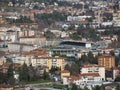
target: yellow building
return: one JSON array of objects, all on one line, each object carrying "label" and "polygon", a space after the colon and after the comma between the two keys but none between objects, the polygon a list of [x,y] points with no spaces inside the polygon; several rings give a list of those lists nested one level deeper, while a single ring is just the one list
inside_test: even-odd
[{"label": "yellow building", "polygon": [[49,71],[52,67],[52,66],[61,68],[61,70],[64,70],[64,68],[66,64],[66,62],[64,58],[60,57],[37,57],[39,58],[35,58],[34,61],[35,63],[33,64],[37,64],[34,66],[40,66],[38,65],[43,66],[45,66],[49,68]]},{"label": "yellow building", "polygon": [[110,55],[101,55],[103,56],[99,56],[98,61],[98,65],[103,66],[106,68],[104,69],[108,69],[107,70],[115,67],[115,57]]},{"label": "yellow building", "polygon": [[0,16],[0,24],[3,23],[3,18],[4,17]]},{"label": "yellow building", "polygon": [[65,70],[61,71],[61,79],[63,79],[63,77],[70,77],[70,72],[68,70]]},{"label": "yellow building", "polygon": [[2,65],[6,62],[5,58],[1,58],[0,61],[0,65]]}]

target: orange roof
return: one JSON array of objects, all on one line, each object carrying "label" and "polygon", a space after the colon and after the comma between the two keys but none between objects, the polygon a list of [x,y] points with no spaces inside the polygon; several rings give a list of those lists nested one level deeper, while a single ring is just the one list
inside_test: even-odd
[{"label": "orange roof", "polygon": [[95,67],[103,67],[96,64],[85,64],[84,63],[83,68]]},{"label": "orange roof", "polygon": [[105,54],[98,57],[115,57],[109,54]]},{"label": "orange roof", "polygon": [[44,51],[42,52],[35,51],[31,51],[29,52],[22,52],[22,55],[33,55],[37,56],[46,55],[49,53]]},{"label": "orange roof", "polygon": [[72,76],[63,76],[65,77],[72,81],[79,80],[80,80],[80,77]]},{"label": "orange roof", "polygon": [[83,73],[78,76],[96,76],[96,77],[101,75],[98,74],[100,73]]},{"label": "orange roof", "polygon": [[63,70],[63,71],[60,72],[62,73],[71,73],[67,70]]}]

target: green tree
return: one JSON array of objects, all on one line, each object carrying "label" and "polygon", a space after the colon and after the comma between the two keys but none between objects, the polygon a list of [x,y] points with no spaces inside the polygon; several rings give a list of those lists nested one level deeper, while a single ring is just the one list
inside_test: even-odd
[{"label": "green tree", "polygon": [[11,85],[14,85],[15,84],[14,73],[13,74],[14,71],[13,66],[14,68],[13,64],[11,64],[8,69],[7,74],[8,83]]},{"label": "green tree", "polygon": [[12,58],[6,58],[6,61],[9,62],[13,62]]},{"label": "green tree", "polygon": [[49,80],[50,78],[49,73],[44,70],[43,77],[44,80]]},{"label": "green tree", "polygon": [[20,69],[19,74],[20,81],[28,81],[29,79],[29,74],[27,65],[24,63]]},{"label": "green tree", "polygon": [[66,70],[70,71],[71,75],[74,76],[78,76],[79,72],[79,68],[78,64],[74,63],[73,63],[70,65],[67,64],[65,67],[65,71]]},{"label": "green tree", "polygon": [[52,75],[55,71],[60,70],[60,68],[59,67],[55,67],[53,65],[49,71]]},{"label": "green tree", "polygon": [[10,79],[8,78],[13,77],[14,74],[13,73],[14,69],[13,71],[13,64],[11,64],[8,69],[7,74],[7,78]]},{"label": "green tree", "polygon": [[74,30],[75,28],[75,26],[74,25],[70,25],[68,28],[68,30]]},{"label": "green tree", "polygon": [[94,87],[93,90],[101,90],[101,86],[98,86],[98,85]]},{"label": "green tree", "polygon": [[78,89],[77,85],[73,84],[72,83],[72,87],[71,90],[78,90]]},{"label": "green tree", "polygon": [[105,90],[105,86],[103,85],[101,85],[100,88],[100,90]]},{"label": "green tree", "polygon": [[89,90],[87,86],[86,87],[85,85],[84,90]]},{"label": "green tree", "polygon": [[2,72],[0,72],[0,84],[7,83],[8,83],[7,74]]},{"label": "green tree", "polygon": [[74,33],[70,35],[70,38],[74,40],[80,40],[82,38],[76,33]]},{"label": "green tree", "polygon": [[89,61],[87,55],[85,55],[85,54],[81,56],[80,61],[82,61],[84,63],[88,63]]},{"label": "green tree", "polygon": [[44,34],[44,36],[48,39],[54,39],[56,37],[52,32],[48,31],[47,30]]},{"label": "green tree", "polygon": [[94,57],[93,53],[90,51],[87,56],[88,56],[88,61],[92,64],[97,64],[97,61]]},{"label": "green tree", "polygon": [[120,82],[120,76],[118,76],[115,78],[115,82]]},{"label": "green tree", "polygon": [[120,85],[117,85],[116,88],[116,90],[120,90]]}]

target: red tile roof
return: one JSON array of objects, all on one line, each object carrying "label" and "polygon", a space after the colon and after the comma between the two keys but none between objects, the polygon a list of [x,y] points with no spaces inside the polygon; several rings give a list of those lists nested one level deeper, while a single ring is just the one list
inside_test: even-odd
[{"label": "red tile roof", "polygon": [[99,73],[83,73],[78,76],[93,76],[97,77],[100,76]]},{"label": "red tile roof", "polygon": [[103,67],[96,64],[85,64],[84,63],[83,68],[95,67]]},{"label": "red tile roof", "polygon": [[67,70],[63,70],[63,71],[60,72],[62,73],[71,73]]}]

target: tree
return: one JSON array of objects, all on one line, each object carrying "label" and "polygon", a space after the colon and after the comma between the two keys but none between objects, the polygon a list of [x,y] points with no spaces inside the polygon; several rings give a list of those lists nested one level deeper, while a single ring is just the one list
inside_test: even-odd
[{"label": "tree", "polygon": [[72,83],[72,87],[71,90],[78,90],[78,89],[77,85],[73,84]]},{"label": "tree", "polygon": [[14,75],[13,72],[14,71],[13,68],[13,64],[11,64],[8,69],[7,73],[7,77],[8,79]]},{"label": "tree", "polygon": [[2,83],[8,84],[7,74],[2,72],[0,72],[0,84],[4,84]]},{"label": "tree", "polygon": [[44,70],[43,77],[44,80],[49,80],[50,79],[49,74],[49,73]]},{"label": "tree", "polygon": [[86,87],[85,85],[84,90],[89,90],[87,86]]},{"label": "tree", "polygon": [[75,26],[74,25],[70,25],[68,28],[68,30],[74,30],[75,28]]},{"label": "tree", "polygon": [[120,90],[120,85],[117,85],[116,88],[116,90]]},{"label": "tree", "polygon": [[56,36],[50,31],[46,31],[44,35],[47,39],[54,39]]},{"label": "tree", "polygon": [[7,74],[7,78],[8,82],[10,85],[14,85],[15,84],[14,73],[13,74],[14,71],[13,66],[14,68],[13,64],[11,64],[8,69]]},{"label": "tree", "polygon": [[97,64],[97,61],[94,57],[92,52],[90,51],[87,56],[88,56],[88,61],[92,64]]},{"label": "tree", "polygon": [[81,56],[80,61],[82,61],[84,63],[88,63],[89,62],[88,59],[87,54],[86,56],[85,54]]},{"label": "tree", "polygon": [[80,40],[82,38],[76,33],[74,33],[70,35],[70,38],[74,40]]},{"label": "tree", "polygon": [[71,75],[74,76],[78,76],[79,72],[79,68],[78,64],[74,63],[73,63],[70,65],[67,64],[65,67],[65,71],[66,70],[70,71]]},{"label": "tree", "polygon": [[12,58],[6,58],[6,61],[9,62],[13,62]]},{"label": "tree", "polygon": [[29,74],[27,65],[24,63],[20,69],[19,74],[20,81],[28,81],[29,79]]},{"label": "tree", "polygon": [[56,71],[61,69],[58,67],[52,66],[50,70],[48,71],[52,74]]},{"label": "tree", "polygon": [[94,87],[93,90],[106,90],[100,86],[99,87],[98,85]]},{"label": "tree", "polygon": [[120,76],[118,76],[115,78],[115,82],[120,82]]},{"label": "tree", "polygon": [[103,85],[101,85],[100,88],[100,90],[105,90],[105,86]]}]

